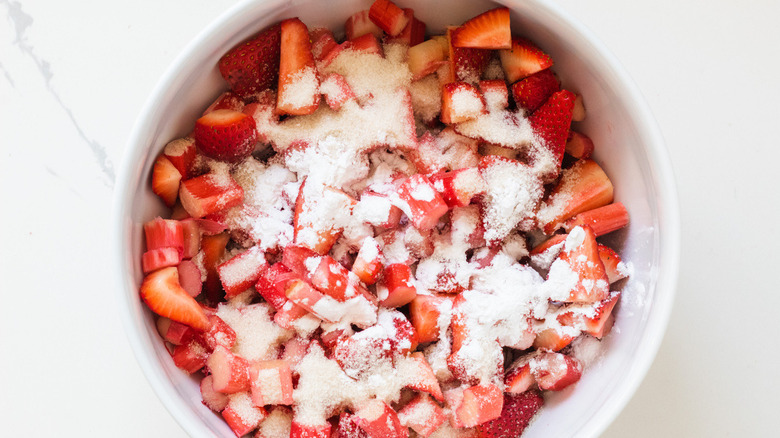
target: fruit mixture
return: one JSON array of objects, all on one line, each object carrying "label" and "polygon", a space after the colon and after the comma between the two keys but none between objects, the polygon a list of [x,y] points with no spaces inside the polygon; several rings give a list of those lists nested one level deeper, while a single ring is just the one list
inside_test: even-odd
[{"label": "fruit mixture", "polygon": [[157,327],[177,366],[200,380],[203,403],[221,416],[236,436],[349,438],[436,437],[518,437],[544,403],[544,392],[562,390],[578,382],[583,368],[581,351],[593,346],[611,329],[620,293],[610,286],[628,275],[618,253],[598,242],[599,237],[628,225],[627,208],[613,200],[613,184],[592,156],[594,142],[571,127],[586,116],[582,97],[562,87],[552,69],[554,60],[531,40],[511,34],[509,9],[494,8],[438,35],[430,35],[420,16],[387,0],[376,0],[370,7],[347,18],[342,36],[290,17],[226,52],[217,65],[229,88],[198,118],[190,135],[169,142],[153,165],[152,189],[171,210],[170,218],[157,217],[144,225],[146,248],[142,258],[141,298],[156,315]]}]

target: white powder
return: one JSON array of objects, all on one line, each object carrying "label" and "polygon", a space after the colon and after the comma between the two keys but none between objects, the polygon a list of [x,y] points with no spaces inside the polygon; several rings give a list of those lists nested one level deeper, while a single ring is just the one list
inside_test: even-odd
[{"label": "white powder", "polygon": [[531,168],[521,163],[502,160],[497,160],[482,170],[481,174],[486,183],[487,190],[484,196],[484,215],[485,239],[490,242],[501,240],[509,234],[515,227],[520,226],[520,230],[527,230],[533,227],[536,207],[544,193],[541,180],[536,176]]},{"label": "white powder", "polygon": [[280,407],[274,407],[266,418],[261,423],[258,429],[258,433],[257,438],[289,438],[292,419],[292,414],[288,409]]},{"label": "white powder", "polygon": [[257,425],[264,417],[264,411],[255,406],[252,401],[250,394],[247,392],[241,392],[227,395],[229,399],[227,408],[235,412],[244,424],[251,425]]},{"label": "white powder", "polygon": [[315,68],[311,67],[307,67],[292,75],[285,87],[281,88],[278,98],[278,106],[288,108],[301,108],[309,106],[314,103],[314,97],[319,95],[319,82]]},{"label": "white powder", "polygon": [[227,304],[222,303],[217,307],[217,315],[229,325],[236,333],[236,342],[232,351],[248,360],[272,360],[277,358],[279,346],[292,337],[293,333],[280,327],[271,320],[272,309],[266,302],[243,307],[235,307],[233,303]]},{"label": "white powder", "polygon": [[412,82],[409,88],[415,115],[418,119],[426,123],[433,121],[441,111],[441,88],[439,84],[438,79],[435,75],[428,75],[425,78]]}]

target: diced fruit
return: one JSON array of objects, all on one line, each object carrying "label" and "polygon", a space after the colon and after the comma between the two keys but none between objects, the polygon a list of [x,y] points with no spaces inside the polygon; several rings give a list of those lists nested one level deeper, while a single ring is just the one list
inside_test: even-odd
[{"label": "diced fruit", "polygon": [[512,85],[512,92],[513,98],[517,106],[525,110],[527,115],[534,112],[548,100],[552,94],[560,90],[560,83],[550,68],[548,68],[531,75],[517,82]]},{"label": "diced fruit", "polygon": [[277,310],[281,309],[287,301],[286,294],[287,283],[295,279],[300,278],[298,274],[294,273],[282,263],[277,263],[262,270],[254,287],[262,297]]},{"label": "diced fruit", "polygon": [[167,144],[163,150],[163,154],[176,168],[185,179],[191,177],[192,167],[197,155],[197,149],[194,138],[190,137],[184,137],[172,141]]},{"label": "diced fruit", "polygon": [[544,143],[547,149],[557,158],[559,165],[562,161],[571,124],[571,118],[574,102],[574,94],[567,90],[562,90],[552,94],[549,99],[531,115],[528,119],[535,133]]},{"label": "diced fruit", "polygon": [[417,333],[419,342],[424,343],[436,341],[440,336],[438,324],[440,313],[440,308],[448,298],[432,295],[416,295],[411,302],[409,310],[411,322]]},{"label": "diced fruit", "polygon": [[549,250],[556,245],[562,245],[566,238],[566,234],[555,234],[548,239],[538,245],[532,249],[529,253],[530,256],[539,255]]},{"label": "diced fruit", "polygon": [[413,46],[409,48],[407,61],[413,80],[418,80],[434,72],[446,61],[448,54],[447,49],[437,40],[431,39]]},{"label": "diced fruit", "polygon": [[190,374],[197,372],[205,366],[209,355],[208,351],[201,341],[193,339],[183,344],[176,346],[172,353],[172,359],[175,365],[180,369]]},{"label": "diced fruit", "polygon": [[597,237],[601,236],[622,228],[628,225],[629,219],[628,211],[622,203],[617,202],[583,212],[578,214],[565,222],[563,227],[567,232],[578,226],[588,225]]},{"label": "diced fruit", "polygon": [[207,330],[210,325],[205,313],[198,303],[180,286],[178,279],[178,270],[174,267],[168,267],[156,271],[146,276],[140,286],[141,297],[149,308],[158,315],[180,322],[199,330]]},{"label": "diced fruit", "polygon": [[250,376],[252,400],[256,406],[273,405],[293,405],[292,393],[293,389],[292,375],[289,362],[285,360],[271,360],[269,361],[260,361],[251,365],[250,370]]},{"label": "diced fruit", "polygon": [[520,394],[525,392],[531,388],[536,381],[531,371],[531,359],[537,356],[534,353],[522,356],[512,363],[506,372],[504,382],[506,386],[505,392],[509,394]]},{"label": "diced fruit", "polygon": [[266,417],[266,411],[261,407],[254,406],[248,393],[243,392],[230,395],[227,407],[222,411],[222,415],[228,425],[237,437],[242,437],[258,427],[259,423]]},{"label": "diced fruit", "polygon": [[487,112],[484,99],[479,91],[474,85],[463,82],[452,82],[445,85],[442,90],[442,105],[440,118],[443,123],[448,124],[452,124],[459,123],[473,119]]},{"label": "diced fruit", "polygon": [[430,180],[434,187],[450,208],[469,205],[474,197],[485,192],[487,188],[478,168],[472,167],[446,172],[438,173],[430,176]]},{"label": "diced fruit", "polygon": [[357,254],[351,270],[355,273],[362,282],[368,285],[374,284],[377,280],[383,269],[383,259],[382,252],[376,240],[370,237],[364,240]]},{"label": "diced fruit", "polygon": [[434,227],[441,217],[447,212],[448,208],[444,200],[440,197],[427,177],[421,174],[416,174],[405,180],[398,188],[398,197],[408,205],[409,209],[406,213],[410,215],[409,218],[416,228],[423,230],[428,230]]},{"label": "diced fruit", "polygon": [[320,61],[334,48],[338,45],[331,31],[326,28],[319,27],[311,30],[310,32],[312,44],[311,50],[315,60]]},{"label": "diced fruit", "polygon": [[164,317],[159,317],[157,321],[157,327],[160,334],[164,339],[174,345],[180,345],[185,344],[194,338],[200,335],[201,332],[191,327]]},{"label": "diced fruit", "polygon": [[598,249],[600,258],[604,264],[608,279],[610,284],[627,277],[628,275],[620,257],[614,250],[606,246],[599,244]]},{"label": "diced fruit", "polygon": [[327,105],[332,109],[338,111],[344,103],[351,100],[355,101],[355,94],[343,76],[336,73],[331,73],[325,78],[320,86],[320,90],[324,95]]},{"label": "diced fruit", "polygon": [[414,285],[411,270],[408,265],[400,263],[395,263],[385,267],[383,278],[384,285],[387,289],[387,298],[380,297],[382,306],[390,308],[395,307],[400,307],[407,304],[413,300],[417,295],[416,287]]},{"label": "diced fruit", "polygon": [[589,226],[575,227],[568,235],[561,253],[550,269],[550,276],[554,275],[556,264],[561,263],[569,270],[579,276],[576,284],[569,292],[568,301],[577,302],[594,302],[606,299],[609,293],[609,284],[603,263],[600,259],[595,235]]},{"label": "diced fruit", "polygon": [[229,350],[223,346],[217,346],[209,357],[206,363],[210,373],[213,377],[212,385],[214,390],[218,392],[228,394],[249,390],[249,363],[242,357],[234,354]]},{"label": "diced fruit", "polygon": [[578,361],[570,356],[559,353],[543,353],[532,360],[532,364],[531,368],[540,389],[545,390],[559,391],[578,381],[581,375],[582,367]]},{"label": "diced fruit", "polygon": [[502,7],[490,10],[479,15],[465,22],[452,36],[452,44],[457,47],[464,47],[486,49],[511,49],[512,43],[510,24],[510,14],[508,8]]},{"label": "diced fruit", "polygon": [[533,343],[533,347],[539,350],[550,351],[559,351],[569,345],[573,339],[573,337],[563,333],[553,328],[549,328],[538,333]]},{"label": "diced fruit", "polygon": [[485,423],[478,426],[479,436],[482,438],[512,438],[520,436],[529,424],[531,420],[534,416],[544,404],[544,400],[538,391],[532,390],[517,395],[505,394],[502,411],[499,417],[491,421]]},{"label": "diced fruit", "polygon": [[197,146],[206,156],[218,160],[233,163],[241,161],[250,155],[254,148],[257,141],[257,132],[254,118],[242,112],[229,109],[219,109],[208,113],[197,120],[193,133]]},{"label": "diced fruit", "polygon": [[369,10],[364,10],[354,14],[347,19],[344,27],[347,40],[351,40],[366,34],[370,33],[380,38],[382,31],[369,17]]},{"label": "diced fruit", "polygon": [[620,296],[620,292],[614,292],[606,299],[597,303],[587,310],[592,311],[592,316],[573,311],[561,314],[557,317],[560,323],[568,325],[576,325],[582,328],[584,332],[600,339],[606,333],[613,310],[618,301]]},{"label": "diced fruit", "polygon": [[196,255],[200,249],[201,235],[201,230],[198,221],[194,219],[189,218],[180,221],[183,235],[183,252],[182,257],[185,259],[190,259]]},{"label": "diced fruit", "polygon": [[369,17],[371,21],[375,23],[378,27],[391,36],[397,36],[402,32],[409,22],[409,18],[402,9],[389,0],[375,0],[369,10]]},{"label": "diced fruit", "polygon": [[454,411],[452,422],[454,427],[473,427],[495,419],[500,417],[502,411],[504,399],[502,390],[494,385],[476,385],[463,390],[462,398],[458,404],[449,407]]},{"label": "diced fruit", "polygon": [[180,172],[166,157],[161,155],[157,159],[154,164],[152,174],[152,191],[161,198],[166,205],[170,207],[174,205],[178,197],[178,191],[182,176]]},{"label": "diced fruit", "polygon": [[590,159],[577,161],[570,169],[565,169],[558,184],[554,189],[541,209],[538,216],[545,233],[550,234],[561,226],[563,222],[579,213],[597,208],[611,203],[613,199],[613,186],[610,180],[598,164]]},{"label": "diced fruit", "polygon": [[459,81],[463,81],[474,84],[481,78],[482,74],[490,59],[492,54],[491,50],[462,47],[457,47],[452,44],[452,34],[457,31],[457,28],[449,28],[447,32],[447,39],[449,48],[450,72],[448,82]]},{"label": "diced fruit", "polygon": [[354,415],[360,428],[367,433],[369,438],[405,438],[409,435],[407,429],[401,424],[395,411],[386,403],[377,399],[372,399],[365,402],[358,407]]},{"label": "diced fruit", "polygon": [[497,110],[506,109],[509,103],[508,97],[509,93],[505,82],[499,78],[495,80],[481,80],[479,83],[479,88],[484,98],[489,112]]},{"label": "diced fruit", "polygon": [[418,394],[414,399],[401,409],[398,413],[398,417],[401,424],[412,429],[420,436],[426,438],[438,429],[444,422],[446,418],[443,409],[437,404],[426,394]]},{"label": "diced fruit", "polygon": [[410,355],[409,359],[414,362],[415,368],[414,374],[416,378],[413,382],[406,387],[429,394],[442,403],[444,398],[440,385],[430,365],[424,356],[422,352],[415,352]]},{"label": "diced fruit", "polygon": [[341,302],[346,301],[349,297],[347,295],[349,283],[349,271],[345,268],[337,261],[328,255],[319,257],[319,262],[314,270],[310,271],[311,275],[310,279],[313,286],[325,294]]},{"label": "diced fruit", "polygon": [[344,44],[345,48],[349,48],[356,51],[375,54],[380,56],[384,56],[384,51],[377,37],[372,34],[366,34],[350,40]]},{"label": "diced fruit", "polygon": [[308,199],[305,182],[301,184],[296,201],[293,221],[294,229],[294,240],[296,244],[309,248],[319,254],[327,254],[333,245],[341,234],[342,230],[338,228],[331,222],[322,220],[317,209],[323,204],[342,203],[342,211],[351,209],[351,204],[355,201],[347,195],[335,189],[327,188],[322,192],[322,197],[329,196],[328,202],[319,202],[323,199]]},{"label": "diced fruit", "polygon": [[575,158],[580,159],[585,159],[590,157],[594,149],[594,145],[591,139],[583,134],[574,131],[570,131],[566,143],[565,152]]},{"label": "diced fruit", "polygon": [[293,280],[287,285],[286,295],[288,299],[297,305],[305,309],[316,316],[329,322],[336,322],[331,319],[326,318],[319,312],[317,307],[315,307],[319,301],[324,299],[325,296],[321,293],[302,280]]},{"label": "diced fruit", "polygon": [[350,414],[346,412],[342,412],[339,417],[338,428],[335,432],[335,438],[368,438],[368,434],[363,430],[361,429],[357,418],[354,414]]},{"label": "diced fruit", "polygon": [[219,70],[224,79],[230,84],[232,90],[240,96],[247,97],[256,92],[272,87],[276,82],[279,70],[280,46],[280,25],[274,25],[258,34],[249,40],[235,47],[226,53],[219,61]]},{"label": "diced fruit", "polygon": [[389,229],[397,227],[401,221],[402,211],[396,206],[395,206],[387,195],[367,191],[363,193],[355,207],[354,214],[370,225],[381,228]]},{"label": "diced fruit", "polygon": [[144,224],[144,230],[146,246],[147,251],[162,248],[175,248],[179,253],[184,253],[184,231],[181,222],[173,220],[156,217],[156,218]]},{"label": "diced fruit", "polygon": [[238,295],[256,283],[266,265],[265,255],[259,246],[255,246],[244,252],[217,266],[217,270],[219,277],[228,299]]},{"label": "diced fruit", "polygon": [[200,385],[200,390],[204,405],[216,412],[220,412],[226,408],[229,400],[228,395],[215,391],[212,384],[213,380],[213,376],[210,375],[203,378]]},{"label": "diced fruit", "polygon": [[317,109],[320,99],[319,82],[312,52],[308,29],[304,23],[295,17],[281,22],[281,40],[279,78],[277,101],[277,110],[278,114],[301,115],[311,114]]},{"label": "diced fruit", "polygon": [[209,173],[198,177],[183,181],[180,188],[179,195],[183,206],[192,218],[200,218],[240,204],[244,195],[242,187],[228,175],[218,175]]},{"label": "diced fruit", "polygon": [[548,68],[553,65],[552,58],[529,40],[522,38],[513,38],[511,49],[500,50],[500,57],[505,76],[508,83],[514,83],[521,79]]},{"label": "diced fruit", "polygon": [[408,19],[408,23],[401,32],[401,33],[393,37],[388,37],[387,41],[393,43],[403,43],[411,47],[424,41],[426,28],[425,23],[414,17],[414,11],[409,8],[403,8],[404,13]]},{"label": "diced fruit", "polygon": [[225,253],[225,249],[230,237],[227,233],[223,233],[211,236],[203,236],[201,243],[202,261],[202,266],[206,273],[206,279],[203,283],[203,289],[207,299],[211,304],[215,304],[223,298],[224,294],[217,270],[217,266],[222,260]]},{"label": "diced fruit", "polygon": [[234,330],[217,315],[209,315],[209,320],[212,326],[201,336],[209,350],[213,350],[219,346],[229,349],[235,345],[237,336]]},{"label": "diced fruit", "polygon": [[145,274],[156,270],[162,268],[173,266],[177,266],[181,260],[181,254],[177,248],[169,247],[159,248],[147,251],[142,256],[142,269]]},{"label": "diced fruit", "polygon": [[305,424],[298,422],[293,418],[290,431],[290,438],[329,438],[331,431],[331,424],[327,422],[315,425]]}]

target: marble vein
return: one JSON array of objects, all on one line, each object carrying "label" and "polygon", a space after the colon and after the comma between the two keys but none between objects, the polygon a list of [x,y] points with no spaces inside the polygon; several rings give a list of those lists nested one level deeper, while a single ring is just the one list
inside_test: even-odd
[{"label": "marble vein", "polygon": [[2,71],[4,76],[11,86],[12,88],[16,88],[15,84],[8,70],[4,67],[2,63],[0,63],[0,71]]},{"label": "marble vein", "polygon": [[[63,101],[51,84],[53,74],[50,63],[37,55],[32,45],[28,40],[25,34],[27,30],[33,23],[33,18],[22,10],[20,2],[5,0],[0,0],[0,4],[4,4],[8,9],[8,17],[14,30],[16,38],[13,43],[26,55],[31,58],[43,78],[48,91],[63,110],[80,136],[90,149],[98,165],[106,178],[105,184],[110,188],[114,186],[115,174],[113,164],[107,155],[106,148],[94,139],[89,138],[76,119],[72,111]],[[8,73],[3,69],[6,77],[10,79]]]}]

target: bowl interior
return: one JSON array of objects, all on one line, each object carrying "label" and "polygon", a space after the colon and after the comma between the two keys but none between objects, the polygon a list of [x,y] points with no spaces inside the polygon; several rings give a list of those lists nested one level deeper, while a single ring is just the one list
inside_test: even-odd
[{"label": "bowl interior", "polygon": [[[673,179],[660,135],[638,91],[616,61],[592,35],[555,6],[543,1],[506,0],[498,3],[512,8],[513,33],[530,37],[556,60],[555,70],[565,87],[583,95],[589,116],[578,128],[592,138],[597,146],[595,159],[603,166],[615,185],[615,199],[624,203],[631,214],[631,226],[610,237],[625,260],[633,266],[633,275],[625,285],[614,332],[603,340],[599,360],[589,368],[578,385],[548,397],[548,405],[523,436],[594,436],[604,430],[631,396],[652,362],[668,319],[677,273],[679,221]],[[230,48],[261,29],[284,18],[297,16],[310,26],[325,26],[341,32],[347,15],[370,6],[370,0],[242,2],[209,26],[176,60],[148,102],[135,127],[120,175],[115,204],[115,251],[118,269],[120,304],[128,336],[143,370],[165,405],[191,436],[233,436],[221,418],[202,405],[198,382],[176,369],[158,336],[152,316],[137,297],[141,279],[142,223],[166,212],[149,186],[152,163],[166,142],[189,133],[202,110],[226,87],[216,68],[218,58]],[[486,1],[462,1],[456,8],[450,0],[411,1],[397,0],[400,6],[414,8],[416,15],[427,24],[429,32],[438,33],[450,24],[457,24],[497,4]]]}]

